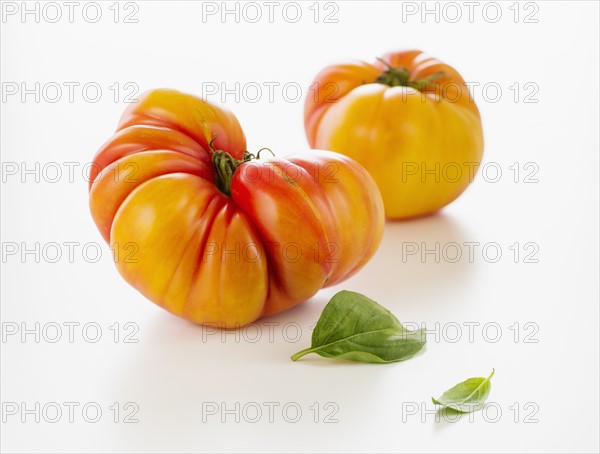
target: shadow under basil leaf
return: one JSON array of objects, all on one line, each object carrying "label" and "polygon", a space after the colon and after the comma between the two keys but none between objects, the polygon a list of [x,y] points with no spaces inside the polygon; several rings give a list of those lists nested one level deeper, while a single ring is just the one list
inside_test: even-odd
[{"label": "shadow under basil leaf", "polygon": [[435,430],[442,430],[460,422],[465,422],[473,421],[473,415],[468,413],[460,412],[454,409],[447,407],[443,407],[438,409],[433,417],[433,421],[435,425]]}]

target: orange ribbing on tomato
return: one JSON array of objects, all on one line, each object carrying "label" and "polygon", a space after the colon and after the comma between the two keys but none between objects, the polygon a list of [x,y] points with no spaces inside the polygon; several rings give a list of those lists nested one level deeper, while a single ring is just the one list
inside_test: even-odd
[{"label": "orange ribbing on tomato", "polygon": [[146,93],[123,114],[116,132],[95,156],[90,187],[90,209],[100,232],[112,248],[119,273],[147,298],[174,314],[199,324],[214,324],[224,328],[240,327],[261,317],[285,310],[311,297],[322,287],[339,283],[359,270],[374,254],[381,240],[384,222],[383,203],[375,182],[364,168],[348,157],[327,151],[313,150],[292,155],[284,159],[247,153],[244,133],[233,113],[192,96],[171,90],[161,89]]}]

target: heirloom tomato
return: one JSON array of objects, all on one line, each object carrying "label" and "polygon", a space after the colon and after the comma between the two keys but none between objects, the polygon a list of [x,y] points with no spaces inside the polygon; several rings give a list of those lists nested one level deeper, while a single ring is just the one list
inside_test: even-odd
[{"label": "heirloom tomato", "polygon": [[106,241],[110,243],[118,270],[124,279],[149,299],[172,313],[197,323],[233,328],[245,325],[262,316],[277,313],[311,297],[322,287],[339,283],[360,269],[373,255],[380,242],[384,223],[383,204],[377,186],[365,169],[348,157],[328,151],[313,151],[294,154],[285,159],[253,155],[246,151],[245,137],[235,115],[193,96],[171,90],[161,89],[145,93],[125,111],[115,133],[99,150],[93,161],[90,188],[90,205],[93,218]]},{"label": "heirloom tomato", "polygon": [[387,218],[410,218],[434,212],[457,198],[471,182],[481,160],[483,149],[483,136],[480,115],[463,79],[452,67],[426,55],[419,50],[388,53],[375,63],[353,62],[327,67],[317,75],[305,103],[305,129],[310,146],[340,152],[358,161],[371,173],[381,190]]}]

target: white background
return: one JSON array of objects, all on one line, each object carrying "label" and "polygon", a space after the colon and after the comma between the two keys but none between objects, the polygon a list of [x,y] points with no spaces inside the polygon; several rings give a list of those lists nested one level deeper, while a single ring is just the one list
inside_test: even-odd
[{"label": "white background", "polygon": [[[558,452],[598,452],[598,203],[598,2],[582,2],[498,3],[503,17],[493,24],[496,9],[480,1],[470,22],[468,5],[458,3],[463,18],[452,24],[456,11],[439,3],[440,16],[421,17],[422,2],[412,3],[420,12],[403,18],[401,2],[339,2],[331,24],[323,19],[335,7],[320,5],[317,24],[311,2],[301,3],[302,19],[292,24],[293,8],[284,18],[280,3],[270,24],[266,4],[260,22],[249,23],[255,14],[202,17],[202,3],[153,1],[117,6],[120,16],[115,24],[113,2],[101,3],[102,18],[93,24],[95,10],[76,6],[71,24],[67,5],[59,3],[63,18],[52,24],[56,12],[39,4],[41,17],[4,14],[1,26],[1,78],[3,86],[1,113],[2,193],[2,401],[4,405],[1,448],[5,452],[201,452],[205,451]],[[306,93],[313,77],[326,64],[350,58],[371,60],[387,51],[418,47],[456,67],[468,82],[492,85],[488,92],[472,89],[482,114],[486,144],[484,162],[493,163],[487,179],[480,174],[463,196],[436,216],[410,222],[387,223],[381,249],[361,273],[337,287],[321,291],[307,303],[234,334],[213,333],[173,317],[144,299],[121,279],[89,214],[87,185],[81,169],[113,131],[129,92],[164,86],[203,95],[203,83],[240,85],[239,98],[226,94],[225,104],[238,115],[252,151],[267,145],[281,156],[307,148],[302,121],[302,104],[291,87],[286,99],[280,87],[295,83]],[[425,323],[433,332],[424,353],[404,363],[377,365],[335,362],[311,355],[294,364],[288,357],[310,343],[310,330],[329,298],[340,289],[358,290],[389,308],[404,322]],[[469,377],[487,375],[496,368],[489,400],[494,406],[456,422],[436,421],[430,397]],[[402,248],[413,242],[430,249],[450,243],[480,242],[471,264],[466,256],[456,263],[430,255],[402,256]],[[72,264],[65,245],[58,263],[48,263],[57,251],[46,248],[46,254],[9,255],[6,247],[33,248],[38,244],[77,242]],[[9,414],[10,403],[47,407],[38,424],[34,415]],[[99,422],[89,423],[82,416],[82,407],[90,402],[103,408]],[[103,328],[99,342],[91,343],[80,330],[89,321]],[[99,84],[103,93],[95,103],[85,99],[81,87],[88,82]],[[252,82],[265,87],[261,99],[253,103],[240,89]],[[483,244],[498,243],[503,257],[495,264],[482,254]],[[33,328],[40,321],[41,338],[8,334],[13,327]],[[202,415],[211,401],[234,410],[234,414]],[[33,95],[9,94],[10,88],[32,88],[40,82],[39,103]],[[137,404],[136,423],[123,423],[128,401]],[[527,242],[537,244],[536,263],[524,263]],[[127,322],[134,322],[136,343],[124,343]],[[59,402],[64,412],[58,423],[47,422],[56,415],[48,402]],[[95,249],[81,250],[87,244],[101,244],[102,259],[92,264]],[[64,323],[79,322],[71,343]],[[63,327],[61,340],[51,344],[55,323]],[[64,174],[53,184],[54,171],[48,165],[57,162]],[[280,82],[271,101],[264,83]],[[78,402],[71,423],[64,402]],[[70,103],[66,82],[80,83]],[[31,170],[39,162],[40,175],[22,174],[23,164]],[[53,82],[63,87],[62,97],[54,102]],[[264,411],[257,423],[248,421],[256,416],[253,401]],[[79,163],[72,180],[65,162]],[[111,406],[115,401],[121,408],[116,424]],[[504,172],[498,182],[491,183],[496,167]],[[539,169],[529,184],[523,181],[535,166]],[[466,323],[477,323],[470,342]],[[296,407],[303,411],[297,423],[285,421],[294,418]],[[265,402],[275,405],[272,423]],[[116,103],[110,86],[121,88]],[[137,23],[123,22],[130,11]],[[522,169],[515,183],[514,162]],[[207,99],[219,104],[221,92]],[[515,264],[514,242],[521,252]],[[119,322],[118,343],[112,325]],[[496,85],[503,94],[494,102]],[[332,411],[335,422],[323,422]]]}]

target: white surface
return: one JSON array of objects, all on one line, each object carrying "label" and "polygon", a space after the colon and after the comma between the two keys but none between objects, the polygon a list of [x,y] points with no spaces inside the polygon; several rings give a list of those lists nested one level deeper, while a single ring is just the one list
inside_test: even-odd
[{"label": "white surface", "polygon": [[[302,4],[303,18],[294,25],[276,14],[273,23],[222,22],[212,17],[204,24],[200,2],[138,2],[137,23],[114,23],[110,3],[102,3],[102,20],[88,24],[78,8],[70,24],[63,4],[63,19],[55,24],[11,15],[1,26],[1,78],[3,83],[96,82],[104,91],[98,103],[86,102],[78,89],[71,104],[66,91],[57,103],[9,96],[1,107],[2,163],[61,163],[64,175],[57,183],[11,175],[4,167],[1,200],[2,244],[101,243],[103,259],[89,264],[77,246],[72,264],[65,255],[56,263],[3,254],[1,286],[3,334],[2,351],[2,452],[201,452],[208,451],[555,452],[598,452],[598,439],[598,2],[538,2],[537,23],[514,23],[512,3],[501,3],[503,17],[492,24],[476,11],[472,24],[465,17],[457,23],[413,16],[403,23],[400,2],[338,2],[337,24],[314,23],[309,3]],[[203,83],[295,82],[306,90],[315,74],[326,64],[348,58],[372,59],[386,51],[414,47],[423,49],[455,66],[469,82],[498,83],[504,92],[497,103],[488,102],[475,90],[485,127],[485,161],[498,163],[504,174],[498,183],[487,182],[479,175],[467,193],[437,216],[413,222],[388,223],[379,253],[357,276],[337,287],[321,291],[311,301],[235,335],[214,334],[177,319],[147,301],[120,278],[88,212],[87,185],[80,170],[111,132],[126,103],[113,101],[109,85],[133,82],[141,90],[167,86],[201,95]],[[430,335],[426,352],[407,362],[382,366],[333,362],[311,355],[294,364],[288,357],[310,343],[310,330],[330,296],[340,289],[351,289],[368,295],[392,310],[400,320],[448,328],[442,340]],[[250,151],[267,145],[281,155],[307,148],[302,123],[302,102],[287,102],[276,89],[273,103],[265,95],[255,104],[229,96],[225,104],[234,111],[246,131]],[[411,402],[433,409],[430,399],[465,378],[487,374],[495,367],[489,411],[454,423],[436,422],[433,414],[407,415]],[[403,244],[469,242],[498,243],[504,253],[499,263],[488,263],[479,252],[472,261],[435,263],[434,256],[401,258]],[[56,343],[7,335],[14,323],[32,328],[39,321],[47,338],[54,336],[53,324],[97,322],[104,332],[97,344],[86,341],[77,327],[71,344],[63,324],[63,338]],[[64,416],[56,423],[47,422],[55,413],[49,405],[40,422],[8,414],[11,403],[61,403]],[[538,164],[537,183],[515,183],[509,166],[516,162]],[[514,242],[538,244],[537,263],[514,263],[510,247]],[[136,323],[138,343],[113,342],[112,323]],[[231,410],[239,402],[241,419],[202,415],[207,402],[225,403]],[[536,83],[538,103],[515,102],[510,85]],[[104,410],[98,423],[86,423],[80,410],[87,401],[96,403]],[[280,409],[289,402],[302,408],[298,423],[285,422]],[[503,332],[497,343],[485,339],[482,325],[496,322]],[[138,423],[122,423],[124,403],[136,402]],[[453,324],[462,325],[462,340],[451,343]],[[64,162],[81,163],[70,182]],[[63,402],[78,402],[71,424]],[[255,414],[252,401],[263,406],[262,420],[250,423]],[[118,424],[109,408],[116,401],[122,407]],[[480,322],[470,343],[466,324]],[[264,401],[277,403],[271,423]],[[333,409],[337,406],[336,423],[322,422]],[[316,401],[321,409],[317,422],[310,407]],[[509,327],[520,323],[518,343]],[[257,343],[249,342],[260,327],[263,335]],[[292,343],[300,326],[302,338]],[[273,323],[271,340],[266,323]]]}]

